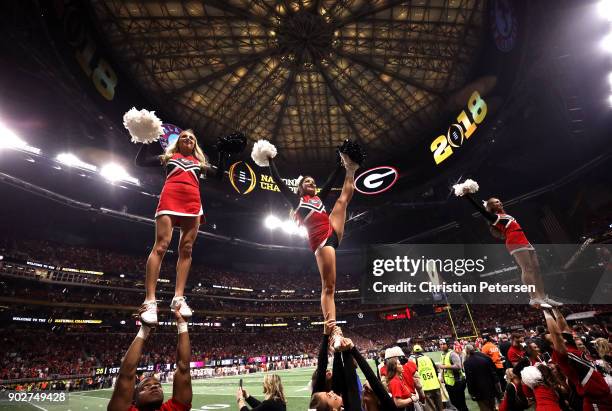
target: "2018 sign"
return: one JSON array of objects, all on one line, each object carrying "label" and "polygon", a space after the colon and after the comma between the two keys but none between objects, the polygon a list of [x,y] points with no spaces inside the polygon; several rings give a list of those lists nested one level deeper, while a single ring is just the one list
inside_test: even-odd
[{"label": "2018 sign", "polygon": [[465,140],[469,139],[476,129],[478,124],[482,123],[487,113],[487,105],[478,92],[474,90],[468,101],[467,108],[471,116],[471,120],[465,110],[460,113],[457,118],[458,123],[453,124],[449,127],[446,135],[442,135],[436,138],[431,144],[430,148],[433,154],[434,161],[438,164],[441,163],[453,154],[453,148],[457,148],[461,147]]}]

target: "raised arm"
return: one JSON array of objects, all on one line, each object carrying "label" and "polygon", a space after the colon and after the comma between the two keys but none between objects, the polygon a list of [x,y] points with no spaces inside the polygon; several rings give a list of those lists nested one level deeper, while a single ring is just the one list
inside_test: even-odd
[{"label": "raised arm", "polygon": [[317,368],[315,372],[315,379],[313,383],[312,392],[313,393],[324,391],[326,391],[325,387],[327,366],[328,366],[328,357],[329,341],[330,335],[332,330],[335,325],[335,320],[329,320],[325,322],[324,329],[324,333],[320,350],[318,355],[318,359]]},{"label": "raised arm", "polygon": [[353,344],[349,352],[356,361],[359,367],[369,383],[372,390],[381,403],[380,409],[385,411],[392,410],[398,410],[393,400],[383,386],[381,381],[377,379],[372,369],[365,359]]},{"label": "raised arm", "polygon": [[321,190],[318,195],[321,200],[325,202],[325,199],[329,194],[330,193],[334,183],[343,168],[340,164],[335,169],[330,175],[327,180],[322,187]]},{"label": "raised arm", "polygon": [[299,196],[295,193],[286,185],[282,179],[272,158],[269,158],[270,172],[275,182],[278,186],[281,193],[294,209],[298,207],[300,200]]},{"label": "raised arm", "polygon": [[567,348],[564,340],[561,334],[561,330],[554,316],[547,309],[543,310],[546,323],[552,342],[554,350],[563,355],[567,354]]},{"label": "raised arm", "polygon": [[334,352],[333,362],[332,367],[332,390],[337,394],[343,396],[347,391],[347,380],[344,374],[344,367],[343,358],[340,352]]},{"label": "raised arm", "polygon": [[497,221],[498,217],[497,215],[489,211],[477,200],[469,193],[464,194],[464,198],[468,199],[477,210],[478,211],[492,224],[493,224]]},{"label": "raised arm", "polygon": [[163,154],[163,150],[161,146],[157,143],[152,143],[150,144],[142,144],[139,150],[135,159],[135,165],[142,167],[154,167],[162,165],[159,156]]},{"label": "raised arm", "polygon": [[356,369],[354,363],[352,354],[345,350],[342,354],[343,369],[342,369],[345,385],[345,390],[342,396],[343,396],[344,408],[347,410],[361,410],[361,403],[358,386]]},{"label": "raised arm", "polygon": [[180,305],[175,308],[175,315],[177,323],[178,334],[177,355],[177,367],[174,373],[173,386],[173,399],[185,405],[191,406],[192,398],[192,390],[190,370],[191,351],[190,342],[186,320],[179,314]]},{"label": "raised arm", "polygon": [[217,164],[213,166],[211,163],[207,162],[207,164],[203,167],[206,172],[206,176],[218,180],[222,180],[224,174],[227,167],[227,163],[229,158],[229,154],[225,152],[219,152],[218,155]]},{"label": "raised arm", "polygon": [[131,405],[133,401],[136,378],[136,372],[141,356],[145,340],[148,338],[151,328],[143,324],[127,351],[121,362],[119,373],[114,388],[112,395],[107,407],[107,411],[126,411]]}]

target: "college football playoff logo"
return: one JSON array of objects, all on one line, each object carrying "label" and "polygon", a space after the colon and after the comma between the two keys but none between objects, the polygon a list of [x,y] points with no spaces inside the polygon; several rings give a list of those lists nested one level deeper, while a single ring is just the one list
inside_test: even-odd
[{"label": "college football playoff logo", "polygon": [[380,166],[365,171],[355,179],[355,189],[359,192],[366,195],[373,195],[383,193],[392,187],[398,179],[399,174],[396,168],[389,166]]},{"label": "college football playoff logo", "polygon": [[249,164],[243,161],[239,161],[232,164],[229,169],[229,181],[237,193],[244,195],[249,194],[255,188],[257,179],[254,171]]}]

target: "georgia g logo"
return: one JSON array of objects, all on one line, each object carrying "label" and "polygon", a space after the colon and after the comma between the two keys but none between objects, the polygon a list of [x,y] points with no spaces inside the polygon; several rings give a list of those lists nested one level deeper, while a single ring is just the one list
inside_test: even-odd
[{"label": "georgia g logo", "polygon": [[373,195],[383,193],[392,187],[398,179],[399,174],[396,168],[389,166],[380,166],[365,171],[355,179],[355,189],[359,192],[366,195]]}]

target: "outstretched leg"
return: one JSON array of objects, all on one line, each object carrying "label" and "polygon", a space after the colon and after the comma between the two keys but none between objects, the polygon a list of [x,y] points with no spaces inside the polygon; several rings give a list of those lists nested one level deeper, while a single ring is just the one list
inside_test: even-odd
[{"label": "outstretched leg", "polygon": [[346,173],[341,193],[335,204],[329,217],[331,225],[338,237],[339,242],[343,239],[344,227],[346,219],[346,213],[348,205],[354,193],[354,175],[358,165],[350,160],[347,155],[341,154],[346,169]]}]

